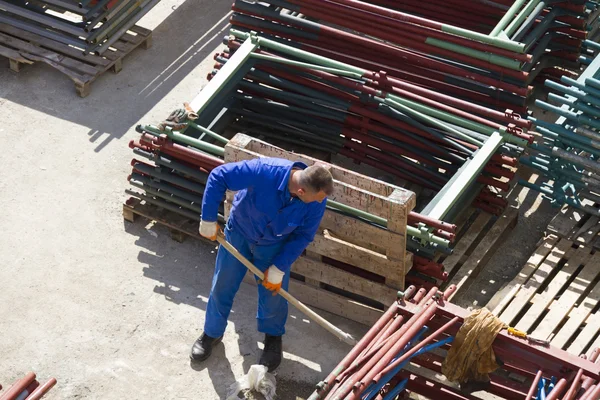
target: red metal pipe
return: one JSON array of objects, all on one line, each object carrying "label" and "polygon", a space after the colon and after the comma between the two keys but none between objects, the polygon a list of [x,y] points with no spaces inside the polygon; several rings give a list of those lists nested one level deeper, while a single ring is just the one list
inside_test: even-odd
[{"label": "red metal pipe", "polygon": [[0,398],[0,400],[13,400],[31,384],[35,380],[36,376],[34,372],[28,372],[24,377],[16,381]]},{"label": "red metal pipe", "polygon": [[330,374],[319,385],[317,390],[319,394],[320,399],[329,389],[339,373],[346,369],[348,365],[352,362],[373,339],[382,328],[397,313],[399,306],[398,302],[394,302],[382,316],[361,339],[344,358]]},{"label": "red metal pipe", "polygon": [[568,391],[564,397],[563,400],[573,400],[575,397],[581,386],[583,374],[583,370],[579,369]]},{"label": "red metal pipe", "polygon": [[[482,60],[437,47],[425,44],[425,38],[409,34],[405,31],[399,30],[387,31],[383,23],[380,25],[369,26],[368,18],[356,20],[342,12],[331,14],[331,11],[327,11],[327,0],[318,0],[317,4],[312,3],[312,5],[302,4],[300,11],[303,14],[341,26],[403,46],[416,50],[424,54],[435,54],[464,63],[491,71],[497,72],[505,76],[511,77],[525,82],[529,74],[523,71],[516,71]],[[333,34],[338,38],[344,32],[321,24],[319,34],[326,33]],[[377,41],[355,39],[365,43],[370,43],[373,49]],[[399,50],[397,54],[409,55],[406,51]],[[315,0],[301,0],[305,3],[310,3]],[[347,38],[351,36],[358,37],[355,35],[348,33]],[[389,47],[379,47],[382,50]],[[406,39],[400,36],[405,35]],[[332,33],[337,30],[336,34]],[[424,57],[428,60],[432,59]]]},{"label": "red metal pipe", "polygon": [[558,400],[560,395],[562,395],[562,394],[567,387],[567,380],[563,378],[556,383],[556,384],[550,393],[546,396],[546,400]]},{"label": "red metal pipe", "polygon": [[526,400],[532,400],[533,397],[537,392],[538,387],[537,387],[540,380],[542,376],[543,372],[542,370],[539,370],[534,379],[527,395],[525,399]]},{"label": "red metal pipe", "polygon": [[381,350],[374,356],[369,358],[362,368],[349,377],[346,383],[339,388],[334,399],[342,399],[352,391],[357,383],[362,380],[368,382],[370,382],[374,375],[387,365],[401,349],[403,349],[410,340],[426,323],[435,313],[437,309],[437,304],[433,302],[428,305],[424,311],[421,307],[419,312],[414,314],[412,318],[393,335],[398,337],[397,341],[389,340]]},{"label": "red metal pipe", "polygon": [[[419,350],[436,339],[447,331],[449,327],[453,326],[459,321],[459,317],[455,317],[433,333],[413,347],[407,352],[379,372],[375,374],[371,374],[374,378],[372,382],[377,382],[380,378],[393,370],[408,359]],[[362,381],[366,382],[370,382],[372,381],[366,378]],[[356,400],[356,398],[352,398],[349,400]]]},{"label": "red metal pipe", "polygon": [[44,384],[40,386],[32,393],[25,399],[28,400],[38,400],[42,398],[57,382],[55,378],[51,378],[49,381]]},{"label": "red metal pipe", "polygon": [[[391,66],[394,62],[376,55],[363,57],[348,54],[349,49],[345,49],[343,44],[339,43],[335,50],[329,49],[323,47],[324,41],[321,42],[304,40],[304,43],[299,43],[299,48],[327,57],[366,69],[377,70],[383,68],[381,64],[376,64],[368,60],[378,57],[385,63],[385,69],[399,78],[422,86],[434,90],[438,90],[445,93],[453,94],[457,97],[468,98],[475,102],[487,104],[495,104],[497,108],[512,109],[522,113],[526,112],[525,102],[524,97],[521,105],[511,104],[492,96],[451,84],[446,82],[447,76],[434,70],[427,70],[428,76],[423,76],[422,70],[407,64],[402,65],[401,69]],[[241,47],[241,42],[230,39],[229,43],[230,49],[235,49]]]},{"label": "red metal pipe", "polygon": [[410,301],[410,302],[415,304],[419,304],[426,294],[427,292],[427,290],[423,288],[420,288],[418,291]]},{"label": "red metal pipe", "polygon": [[[581,368],[584,370],[584,375],[588,376],[596,380],[600,379],[600,365],[594,364],[588,360],[584,360],[560,349],[551,346],[547,347],[532,345],[526,340],[510,335],[505,331],[501,331],[494,342],[493,346],[495,353],[499,350],[504,350],[521,359],[530,361],[539,365],[544,365],[544,369],[556,371],[556,377],[562,377]],[[446,303],[438,306],[437,314],[446,318],[453,318],[457,316],[464,319],[469,313],[468,311],[451,303]],[[420,311],[418,307],[410,303],[403,303],[400,309],[404,315],[405,311],[410,315],[414,315]]]}]

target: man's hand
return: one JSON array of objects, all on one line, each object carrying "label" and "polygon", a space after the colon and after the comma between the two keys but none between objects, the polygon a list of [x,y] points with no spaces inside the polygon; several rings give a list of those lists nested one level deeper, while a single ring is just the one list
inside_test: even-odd
[{"label": "man's hand", "polygon": [[199,228],[199,234],[204,237],[212,241],[217,241],[218,226],[217,222],[209,222],[202,220],[201,220]]},{"label": "man's hand", "polygon": [[284,272],[280,270],[274,265],[271,265],[264,273],[264,278],[262,284],[265,288],[273,292],[273,295],[276,295],[281,288],[283,278],[285,274]]}]

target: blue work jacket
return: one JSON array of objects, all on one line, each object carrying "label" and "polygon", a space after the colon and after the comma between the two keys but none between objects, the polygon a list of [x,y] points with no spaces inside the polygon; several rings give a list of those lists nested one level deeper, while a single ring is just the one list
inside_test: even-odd
[{"label": "blue work jacket", "polygon": [[302,253],[306,247],[314,238],[326,207],[326,201],[306,203],[289,193],[288,182],[292,169],[303,169],[307,167],[304,163],[275,158],[258,158],[252,160],[225,164],[216,168],[210,173],[203,196],[202,219],[208,222],[216,221],[219,206],[224,197],[226,190],[237,191],[229,218],[232,228],[238,230],[248,241],[257,245],[271,245],[285,240],[281,251],[273,260],[273,264],[283,271],[288,273],[292,264]]}]

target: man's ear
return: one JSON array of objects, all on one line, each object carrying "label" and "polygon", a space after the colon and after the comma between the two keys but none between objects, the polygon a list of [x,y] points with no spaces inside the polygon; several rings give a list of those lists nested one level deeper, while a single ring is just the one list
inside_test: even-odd
[{"label": "man's ear", "polygon": [[306,189],[300,188],[297,190],[297,194],[300,195],[305,195],[306,191],[304,190]]}]

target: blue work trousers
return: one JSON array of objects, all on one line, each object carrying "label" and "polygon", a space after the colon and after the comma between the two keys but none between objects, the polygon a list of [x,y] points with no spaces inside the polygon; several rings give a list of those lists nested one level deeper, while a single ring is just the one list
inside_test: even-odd
[{"label": "blue work trousers", "polygon": [[[204,332],[209,336],[215,338],[223,336],[235,296],[248,269],[224,248],[220,245],[217,256],[214,275],[205,318]],[[282,297],[277,295],[258,284],[258,304],[257,319],[258,331],[273,336],[279,336],[285,334],[285,325],[288,313],[288,302]],[[258,246],[248,241],[228,223],[225,229],[225,237],[237,250],[263,272],[271,266],[274,258],[279,252],[284,242],[266,246]],[[287,291],[289,283],[289,273],[285,273],[281,287]]]}]

